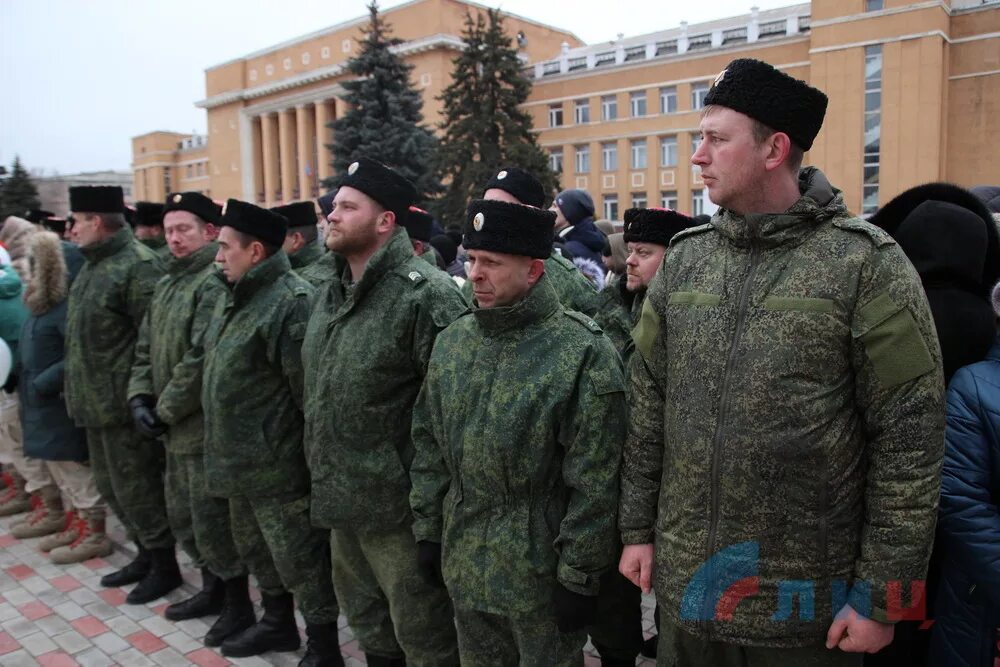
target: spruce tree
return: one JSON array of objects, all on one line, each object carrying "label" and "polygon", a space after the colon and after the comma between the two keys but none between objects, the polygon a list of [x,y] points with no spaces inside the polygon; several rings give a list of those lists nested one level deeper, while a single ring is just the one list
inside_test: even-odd
[{"label": "spruce tree", "polygon": [[15,156],[14,162],[10,173],[4,178],[0,187],[0,222],[9,215],[23,216],[28,209],[41,208],[37,190],[28,173],[21,164],[19,157]]},{"label": "spruce tree", "polygon": [[363,155],[380,161],[396,169],[414,183],[422,197],[439,193],[441,188],[433,173],[433,160],[437,142],[431,130],[422,125],[422,96],[412,85],[410,75],[413,68],[390,50],[404,41],[391,36],[391,27],[379,14],[377,3],[373,1],[368,7],[371,22],[362,31],[364,36],[358,55],[346,62],[346,69],[354,78],[344,83],[349,111],[329,125],[335,135],[332,144],[334,176],[323,184],[332,187],[357,156]]},{"label": "spruce tree", "polygon": [[461,224],[469,201],[482,196],[484,185],[499,168],[506,165],[519,166],[537,176],[550,197],[559,186],[558,176],[550,169],[548,157],[535,141],[530,115],[520,107],[528,98],[533,84],[525,75],[510,36],[504,30],[503,17],[499,10],[490,9],[484,14],[478,11],[475,18],[467,12],[463,33],[464,51],[455,59],[452,81],[440,97],[444,107],[443,134],[438,148],[437,175],[449,185],[435,206],[438,217],[446,224]]}]

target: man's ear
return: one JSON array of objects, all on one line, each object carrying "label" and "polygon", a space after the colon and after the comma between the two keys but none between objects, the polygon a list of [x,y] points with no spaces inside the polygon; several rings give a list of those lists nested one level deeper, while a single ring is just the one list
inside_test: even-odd
[{"label": "man's ear", "polygon": [[544,261],[540,259],[532,259],[529,269],[528,277],[529,281],[529,285],[534,286],[544,273]]},{"label": "man's ear", "polygon": [[392,211],[386,210],[377,218],[376,229],[378,233],[391,233],[396,223],[396,214]]},{"label": "man's ear", "polygon": [[768,149],[765,159],[765,169],[769,171],[776,169],[784,164],[788,158],[791,151],[792,144],[788,135],[782,132],[776,132],[766,142]]}]

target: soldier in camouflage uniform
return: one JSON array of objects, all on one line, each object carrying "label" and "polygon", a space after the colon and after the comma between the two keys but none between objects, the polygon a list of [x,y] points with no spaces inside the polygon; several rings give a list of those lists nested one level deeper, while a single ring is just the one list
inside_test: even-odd
[{"label": "soldier in camouflage uniform", "polygon": [[[166,447],[166,486],[167,513],[174,536],[202,574],[202,591],[187,600],[166,607],[165,618],[176,621],[220,613],[228,596],[231,609],[250,609],[246,571],[240,560],[231,536],[228,501],[209,494],[204,469],[204,417],[201,398],[204,355],[204,338],[218,300],[225,297],[226,289],[216,274],[214,260],[218,247],[212,240],[221,217],[221,208],[206,196],[196,192],[174,193],[167,198],[163,223],[174,259],[168,264],[167,273],[158,283],[140,332],[128,392],[129,400],[138,431],[163,439]],[[231,626],[232,611],[223,615],[211,636],[231,635],[253,623],[252,615],[242,614],[243,627]]]},{"label": "soldier in camouflage uniform", "polygon": [[462,664],[466,666],[514,665],[547,667],[581,665],[586,625],[595,619],[602,573],[614,570],[618,548],[615,522],[619,467],[626,426],[625,384],[619,356],[593,320],[575,311],[564,310],[544,273],[545,259],[550,256],[555,215],[551,211],[499,201],[476,200],[469,207],[463,245],[468,249],[475,300],[472,310],[442,332],[435,345],[413,419],[414,458],[410,498],[421,565],[428,579],[444,582],[455,603]]},{"label": "soldier in camouflage uniform", "polygon": [[164,263],[169,262],[172,258],[165,236],[163,221],[164,212],[164,205],[160,203],[140,201],[136,203],[133,219],[133,231],[136,238],[144,245],[154,250]]},{"label": "soldier in camouflage uniform", "polygon": [[232,531],[237,550],[261,588],[264,615],[255,625],[222,641],[222,655],[245,657],[269,651],[294,651],[300,643],[293,607],[293,593],[307,625],[308,649],[299,667],[343,666],[336,629],[339,610],[332,584],[329,553],[324,533],[311,527],[309,516],[310,500],[309,475],[303,455],[303,375],[301,348],[314,289],[293,272],[281,245],[286,237],[287,219],[273,212],[231,198],[224,207],[217,259],[231,288],[227,298],[218,300],[206,340],[203,394],[211,403],[205,407],[205,463],[207,484],[213,492],[229,499]]},{"label": "soldier in camouflage uniform", "polygon": [[701,122],[702,142],[692,158],[719,208],[710,223],[678,233],[649,289],[635,334],[636,348],[630,372],[630,432],[626,443],[619,522],[625,545],[620,571],[646,590],[653,584],[662,613],[658,660],[660,665],[861,665],[861,653],[878,651],[893,639],[892,608],[887,609],[887,588],[898,581],[905,590],[924,577],[934,531],[943,445],[944,414],[941,357],[928,305],[915,271],[889,235],[848,213],[841,195],[816,168],[798,169],[822,123],[826,95],[762,62],[743,58],[730,63],[709,92]]},{"label": "soldier in camouflage uniform", "polygon": [[137,334],[163,267],[155,252],[136,241],[125,220],[121,187],[71,187],[70,204],[74,219],[74,236],[87,261],[70,288],[66,321],[65,391],[67,409],[78,425],[86,428],[91,466],[98,489],[138,545],[138,557],[123,569],[101,578],[103,586],[119,586],[144,580],[146,584],[131,591],[127,599],[130,603],[147,602],[181,584],[166,512],[163,485],[164,455],[162,445],[134,430],[126,394]]},{"label": "soldier in camouflage uniform", "polygon": [[404,177],[372,159],[361,158],[350,166],[337,192],[326,243],[335,254],[336,270],[328,289],[320,294],[309,322],[303,353],[306,376],[306,450],[312,482],[312,519],[315,525],[330,529],[334,581],[349,622],[371,666],[405,664],[411,667],[458,665],[452,606],[445,591],[425,583],[418,572],[408,495],[410,490],[409,466],[414,455],[410,435],[412,408],[424,376],[436,335],[466,309],[457,287],[447,274],[432,268],[415,256],[407,233],[399,224],[415,197],[414,187]]},{"label": "soldier in camouflage uniform", "polygon": [[330,280],[332,273],[332,259],[318,240],[317,214],[313,202],[303,201],[272,208],[271,210],[286,218],[289,225],[283,247],[296,274],[318,289]]}]

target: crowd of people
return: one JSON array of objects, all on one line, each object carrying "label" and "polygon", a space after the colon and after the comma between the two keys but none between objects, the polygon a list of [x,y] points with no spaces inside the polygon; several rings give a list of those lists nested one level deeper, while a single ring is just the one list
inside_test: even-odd
[{"label": "crowd of people", "polygon": [[[306,622],[305,666],[342,666],[337,621],[342,610],[371,666],[579,666],[588,634],[606,667],[633,665],[640,652],[670,666],[919,664],[992,666],[1000,638],[1000,400],[998,188],[928,184],[901,194],[867,222],[853,215],[820,169],[801,165],[826,115],[826,94],[759,61],[740,58],[727,66],[706,96],[699,147],[692,157],[719,212],[698,220],[668,209],[629,209],[621,232],[594,217],[593,199],[582,189],[562,191],[551,202],[536,176],[514,165],[498,170],[460,220],[443,226],[417,204],[413,183],[373,157],[356,156],[332,193],[273,208],[182,191],[128,210],[118,187],[71,187],[69,221],[41,212],[6,219],[0,229],[0,333],[14,363],[0,396],[0,441],[5,467],[0,516],[22,515],[10,532],[48,552],[53,563],[76,563],[111,553],[105,522],[110,508],[136,545],[135,560],[100,580],[105,587],[131,586],[126,604],[148,603],[181,586],[178,545],[201,571],[202,590],[164,610],[170,620],[217,616],[202,641],[232,658],[300,648],[295,605]],[[641,592],[656,592],[657,636],[643,640]],[[262,594],[259,618],[249,595],[250,574]]]}]

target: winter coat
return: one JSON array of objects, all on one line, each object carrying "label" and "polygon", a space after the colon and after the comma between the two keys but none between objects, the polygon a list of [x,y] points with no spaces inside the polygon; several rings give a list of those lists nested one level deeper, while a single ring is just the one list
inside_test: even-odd
[{"label": "winter coat", "polygon": [[226,298],[227,290],[219,277],[213,261],[219,247],[214,242],[183,258],[171,258],[165,275],[156,283],[154,294],[139,332],[127,395],[129,399],[141,395],[153,396],[156,413],[168,427],[165,442],[170,452],[177,454],[197,454],[203,452],[204,416],[202,408],[202,386],[205,349],[204,337],[211,323],[218,300]]},{"label": "winter coat", "polygon": [[946,449],[942,478],[938,534],[942,555],[929,664],[944,666],[992,667],[997,629],[1000,625],[1000,460],[1000,341],[996,341],[986,360],[960,369],[953,378],[947,393]]},{"label": "winter coat", "polygon": [[173,258],[166,240],[164,236],[158,236],[150,238],[142,239],[140,243],[153,250],[160,259],[165,264],[169,263]]},{"label": "winter coat", "polygon": [[627,369],[634,347],[631,332],[638,322],[646,290],[642,289],[638,294],[627,290],[627,277],[623,275],[613,278],[601,293],[602,305],[594,319],[613,343]]},{"label": "winter coat", "polygon": [[333,262],[331,253],[326,252],[325,248],[317,243],[309,243],[288,257],[294,272],[315,288],[319,288],[332,278]]},{"label": "winter coat", "polygon": [[600,266],[602,262],[602,254],[606,237],[596,226],[592,217],[587,217],[561,231],[558,235],[573,256],[585,257],[595,262]]},{"label": "winter coat", "polygon": [[413,449],[410,432],[413,405],[422,383],[434,342],[439,333],[467,308],[452,278],[415,256],[405,229],[397,226],[389,242],[371,257],[360,280],[351,285],[348,262],[334,253],[336,269],[332,280],[319,295],[309,321],[303,352],[305,371],[305,447],[312,484],[312,522],[316,526],[364,531],[389,530],[408,527],[412,521],[408,500]]},{"label": "winter coat", "polygon": [[612,345],[591,318],[563,308],[545,277],[522,300],[509,307],[471,310],[441,333],[433,349],[426,379],[414,410],[412,434],[416,455],[411,470],[413,489],[410,495],[416,539],[442,543],[444,580],[458,606],[503,615],[546,613],[557,582],[580,594],[597,595],[600,574],[614,566],[618,543],[615,525],[619,465],[626,426],[625,386],[622,365]]},{"label": "winter coat", "polygon": [[286,253],[280,250],[251,269],[231,287],[228,294],[216,300],[215,310],[206,336],[202,394],[205,399],[205,425],[204,452],[207,484],[215,495],[231,498],[240,495],[300,497],[309,490],[309,480],[303,456],[303,374],[301,348],[314,289],[292,271]]},{"label": "winter coat", "polygon": [[11,265],[2,265],[0,269],[0,337],[9,346],[16,367],[17,363],[18,343],[22,325],[28,315],[27,311],[22,302],[22,294],[23,290],[21,278]]},{"label": "winter coat", "polygon": [[87,261],[70,289],[67,311],[65,385],[67,409],[78,425],[91,429],[132,424],[132,415],[127,403],[127,390],[138,332],[156,284],[163,272],[163,265],[153,250],[138,242],[127,225],[107,239],[80,249]]},{"label": "winter coat", "polygon": [[28,457],[46,460],[82,462],[88,460],[88,448],[84,430],[76,426],[68,414],[64,398],[64,376],[67,297],[69,287],[83,264],[83,256],[74,245],[60,241],[53,232],[35,235],[33,243],[34,266],[25,299],[30,315],[22,327],[20,345],[19,390],[24,452]]},{"label": "winter coat", "polygon": [[[927,301],[913,267],[887,233],[849,214],[841,196],[818,170],[809,167],[800,174],[801,198],[784,213],[740,216],[721,208],[708,224],[677,233],[649,289],[637,327],[630,376],[630,431],[625,450],[619,522],[624,544],[656,544],[655,589],[662,613],[700,639],[781,648],[822,643],[833,617],[845,603],[876,620],[886,621],[887,584],[923,580],[933,539],[944,438],[944,409],[941,358]],[[717,616],[718,595],[736,581],[754,577],[754,594],[739,600],[730,618]]]}]

